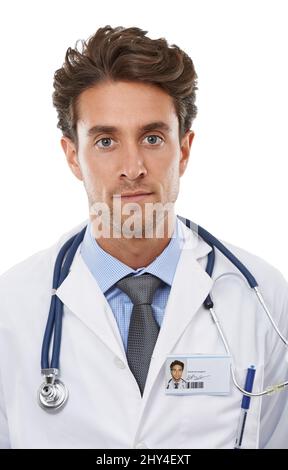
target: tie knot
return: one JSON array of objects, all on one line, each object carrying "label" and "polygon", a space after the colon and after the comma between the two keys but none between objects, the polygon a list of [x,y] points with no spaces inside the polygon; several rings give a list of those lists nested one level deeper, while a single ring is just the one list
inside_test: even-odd
[{"label": "tie knot", "polygon": [[117,287],[127,294],[131,300],[134,305],[147,304],[151,305],[153,300],[154,294],[156,290],[161,284],[162,280],[155,276],[151,274],[145,274],[138,276],[132,276],[126,277],[117,282],[115,285]]}]

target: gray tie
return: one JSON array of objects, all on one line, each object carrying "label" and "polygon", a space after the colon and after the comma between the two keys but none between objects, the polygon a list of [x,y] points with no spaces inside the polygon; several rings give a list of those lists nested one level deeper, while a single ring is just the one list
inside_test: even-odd
[{"label": "gray tie", "polygon": [[129,296],[133,304],[132,314],[129,327],[127,351],[127,360],[130,368],[135,377],[142,396],[144,389],[146,380],[152,355],[159,331],[159,327],[153,315],[152,307],[151,306],[156,289],[160,286],[163,281],[149,273],[138,276],[132,276],[126,277],[117,282],[115,285]]}]

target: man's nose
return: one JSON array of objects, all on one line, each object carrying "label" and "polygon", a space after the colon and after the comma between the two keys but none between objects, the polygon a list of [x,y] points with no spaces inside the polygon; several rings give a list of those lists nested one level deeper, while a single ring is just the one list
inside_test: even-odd
[{"label": "man's nose", "polygon": [[141,152],[136,144],[130,143],[125,145],[121,156],[119,170],[119,174],[121,177],[125,177],[130,180],[134,180],[140,177],[144,177],[147,173],[147,169],[145,165],[144,158]]}]

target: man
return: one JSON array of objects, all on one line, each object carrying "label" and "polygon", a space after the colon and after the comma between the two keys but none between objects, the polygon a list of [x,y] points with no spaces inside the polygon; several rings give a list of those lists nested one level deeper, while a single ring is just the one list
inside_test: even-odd
[{"label": "man", "polygon": [[183,372],[184,368],[184,364],[182,361],[174,360],[170,365],[170,370],[172,377],[168,382],[166,389],[176,389],[178,390],[187,388],[187,382],[182,377]]},{"label": "man", "polygon": [[[54,246],[35,255],[9,270],[1,277],[0,352],[0,447],[22,448],[233,448],[241,409],[242,394],[232,381],[230,373],[231,353],[233,372],[240,386],[244,387],[247,368],[252,364],[256,371],[253,392],[287,379],[287,362],[283,361],[284,348],[252,291],[237,270],[221,252],[215,252],[215,267],[212,278],[204,271],[212,247],[175,216],[174,206],[179,190],[179,180],[186,170],[194,135],[191,125],[196,113],[195,101],[196,75],[192,60],[177,46],[169,46],[165,39],[151,40],[141,28],[100,28],[80,49],[68,49],[63,66],[55,72],[53,101],[58,113],[58,127],[62,130],[61,144],[69,166],[76,177],[83,182],[89,202],[89,219],[63,236]],[[287,446],[287,426],[283,427],[287,391],[275,395],[252,399],[243,439],[243,448]],[[262,260],[241,249],[225,244],[255,275],[279,329],[287,336],[288,285],[279,272]],[[171,355],[176,359],[184,354],[190,362],[194,376],[203,382],[203,390],[192,390],[185,396],[165,394],[165,368]],[[83,229],[84,237],[59,283],[52,283],[54,265],[62,245]],[[50,303],[64,306],[61,351],[58,346],[60,334],[55,335],[56,351],[51,360],[52,347],[46,337],[52,339],[50,317],[46,332],[40,372],[40,352]],[[228,343],[229,351],[203,303],[210,291]],[[54,413],[46,407],[59,402],[62,406]],[[51,318],[59,326],[59,310]]]}]

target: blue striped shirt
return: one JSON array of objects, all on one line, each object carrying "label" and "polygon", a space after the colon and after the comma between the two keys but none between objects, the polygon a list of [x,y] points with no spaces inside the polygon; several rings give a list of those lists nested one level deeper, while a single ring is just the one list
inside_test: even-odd
[{"label": "blue striped shirt", "polygon": [[84,261],[99,285],[109,304],[117,322],[126,353],[129,326],[133,305],[129,297],[121,290],[113,285],[121,279],[130,274],[137,276],[146,273],[154,274],[164,282],[156,291],[153,299],[152,308],[155,318],[159,326],[161,326],[167,302],[181,251],[181,247],[179,235],[179,220],[176,216],[175,228],[169,243],[158,257],[146,267],[142,267],[135,270],[117,259],[102,249],[93,236],[91,222],[89,222],[80,248],[80,252]]}]

